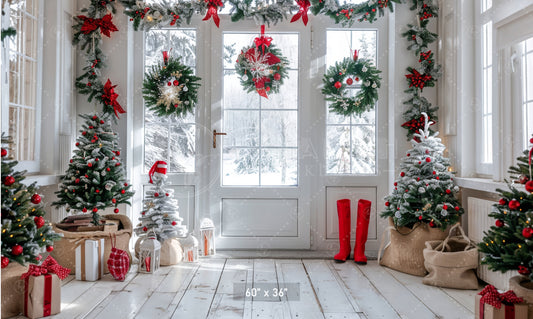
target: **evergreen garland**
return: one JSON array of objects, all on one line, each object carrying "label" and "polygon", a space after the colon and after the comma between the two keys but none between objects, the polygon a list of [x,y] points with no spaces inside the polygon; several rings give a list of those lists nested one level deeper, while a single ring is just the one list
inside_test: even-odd
[{"label": "evergreen garland", "polygon": [[[360,115],[365,112],[373,109],[378,99],[378,89],[380,86],[381,77],[379,75],[380,71],[375,68],[368,60],[360,59],[355,60],[350,58],[346,58],[342,61],[329,68],[323,78],[323,82],[324,86],[322,92],[325,96],[327,101],[332,102],[329,107],[334,112],[340,115],[349,116],[352,114]],[[354,98],[347,95],[347,86],[351,86],[357,82],[361,82],[360,89]]]},{"label": "evergreen garland", "polygon": [[338,0],[311,0],[311,12],[315,15],[323,14],[328,16],[334,20],[336,24],[340,24],[344,26],[352,26],[355,21],[361,22],[366,21],[371,23],[377,20],[378,16],[381,17],[385,15],[385,9],[389,9],[390,13],[394,11],[393,3],[399,4],[403,0],[371,0],[357,4],[346,4],[340,5]]},{"label": "evergreen garland", "polygon": [[168,116],[174,114],[180,116],[184,116],[188,113],[193,113],[193,109],[197,103],[200,77],[195,76],[192,69],[182,64],[179,59],[170,57],[161,64],[155,65],[145,75],[143,83],[143,96],[147,107],[159,116]]},{"label": "evergreen garland", "polygon": [[235,22],[246,19],[253,19],[257,25],[261,25],[265,24],[269,26],[272,24],[276,24],[288,18],[288,15],[295,11],[297,11],[299,7],[295,5],[295,0],[278,0],[272,1],[273,3],[264,4],[264,1],[250,0],[227,0],[232,5],[231,12],[231,21]]}]

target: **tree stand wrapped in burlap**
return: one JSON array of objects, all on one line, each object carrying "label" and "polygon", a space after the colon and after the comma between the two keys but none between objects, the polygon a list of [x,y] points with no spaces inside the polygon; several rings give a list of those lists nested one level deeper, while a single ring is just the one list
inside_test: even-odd
[{"label": "tree stand wrapped in burlap", "polygon": [[[107,265],[107,261],[110,255],[111,249],[110,232],[104,231],[80,232],[71,232],[60,229],[53,225],[53,229],[56,233],[63,234],[63,238],[61,240],[54,242],[54,250],[51,254],[61,266],[71,269],[71,274],[75,274],[75,248],[86,240],[91,239],[97,240],[98,239],[105,238],[104,257],[104,273],[109,273]],[[120,222],[116,235],[116,248],[126,251],[131,259],[131,255],[129,251],[129,244],[132,234],[132,224],[130,220],[127,216],[119,214],[108,214],[101,217],[107,220],[116,220]]]},{"label": "tree stand wrapped in burlap", "polygon": [[435,240],[444,240],[447,236],[449,232],[449,227],[444,231],[438,228],[430,228],[426,223],[416,223],[413,228],[403,227],[398,227],[394,224],[393,219],[389,217],[389,227],[384,230],[381,242],[381,246],[383,246],[386,233],[390,232],[390,242],[386,245],[382,257],[381,255],[382,247],[380,247],[378,258],[379,264],[398,271],[417,276],[425,276],[427,272],[424,265],[424,260],[423,251],[425,247],[425,242]]},{"label": "tree stand wrapped in burlap", "polygon": [[521,276],[514,276],[510,278],[509,283],[509,290],[514,291],[517,296],[523,298],[528,305],[528,318],[533,318],[533,283],[528,277],[519,275]]},{"label": "tree stand wrapped in burlap", "polygon": [[10,264],[5,268],[1,270],[1,318],[7,318],[16,316],[23,311],[24,293],[24,281],[20,278],[23,273],[27,272],[28,268],[27,266],[23,266],[16,262],[10,262]]}]

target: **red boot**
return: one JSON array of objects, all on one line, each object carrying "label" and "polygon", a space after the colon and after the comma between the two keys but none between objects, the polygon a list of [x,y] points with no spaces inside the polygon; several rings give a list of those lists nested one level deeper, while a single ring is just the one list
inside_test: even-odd
[{"label": "red boot", "polygon": [[356,239],[354,251],[354,259],[355,263],[365,265],[363,264],[367,264],[367,259],[364,253],[365,251],[365,246],[368,236],[369,216],[370,218],[371,201],[360,199],[358,203],[357,219],[356,232]]},{"label": "red boot", "polygon": [[345,262],[348,257],[349,257],[351,249],[350,244],[350,232],[351,228],[350,207],[350,199],[342,199],[337,201],[337,206],[339,225],[339,235],[340,249],[339,253],[334,256],[334,260],[337,262]]}]

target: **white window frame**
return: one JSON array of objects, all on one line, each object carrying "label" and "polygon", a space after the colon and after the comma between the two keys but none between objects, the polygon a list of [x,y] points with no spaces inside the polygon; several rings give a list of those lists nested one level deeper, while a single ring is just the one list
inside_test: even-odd
[{"label": "white window frame", "polygon": [[[42,98],[42,79],[43,57],[43,38],[44,4],[44,0],[37,0],[39,5],[39,12],[37,16],[37,60],[37,75],[35,99],[35,134],[34,155],[34,159],[30,161],[18,161],[17,170],[25,170],[31,173],[38,173],[41,167],[40,162],[41,138],[41,120]],[[10,103],[9,98],[9,48],[2,43],[2,77],[3,81],[2,90],[2,132],[8,133],[9,129],[9,107]],[[17,30],[17,37],[21,31],[22,30]],[[7,44],[8,39],[5,39],[5,43]],[[16,143],[16,137],[13,137]]]}]

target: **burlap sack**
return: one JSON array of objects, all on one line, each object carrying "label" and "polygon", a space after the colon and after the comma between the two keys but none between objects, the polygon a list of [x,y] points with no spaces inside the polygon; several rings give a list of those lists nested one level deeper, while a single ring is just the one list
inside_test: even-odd
[{"label": "burlap sack", "polygon": [[[390,231],[390,241],[385,248],[382,257],[380,248],[378,259],[379,264],[399,271],[417,276],[425,276],[427,272],[424,266],[424,260],[423,251],[426,241],[437,240],[444,240],[449,232],[449,228],[444,231],[438,228],[430,228],[426,223],[417,223],[412,228],[395,226],[392,218],[389,218],[389,226],[383,235]],[[384,242],[384,238],[382,236],[382,246]]]},{"label": "burlap sack", "polygon": [[[109,273],[107,265],[107,259],[109,258],[111,250],[110,232],[103,231],[83,232],[71,232],[60,229],[53,225],[53,230],[57,233],[63,234],[64,237],[54,243],[54,249],[51,254],[59,264],[72,270],[71,274],[75,274],[75,248],[85,240],[88,239],[105,239],[104,254],[104,273]],[[120,222],[116,236],[116,248],[127,251],[131,261],[131,256],[129,252],[129,244],[132,234],[132,224],[130,220],[126,215],[118,214],[111,214],[107,215],[103,215],[102,217],[109,220],[116,220]]]},{"label": "burlap sack", "polygon": [[22,312],[24,300],[24,281],[20,278],[22,274],[28,272],[28,267],[20,265],[19,263],[11,261],[7,267],[1,270],[1,318],[7,318],[15,316]]},{"label": "burlap sack", "polygon": [[160,266],[168,266],[177,264],[183,260],[183,250],[180,244],[176,238],[166,239],[161,245],[160,260]]},{"label": "burlap sack", "polygon": [[514,291],[517,296],[523,298],[524,302],[528,304],[528,318],[533,318],[533,283],[527,277],[523,276],[512,276],[509,281],[509,290]]},{"label": "burlap sack", "polygon": [[[449,236],[443,241],[428,241],[425,243],[426,247],[423,251],[424,261],[424,265],[428,273],[423,279],[422,282],[427,285],[450,288],[461,289],[478,289],[478,280],[475,272],[478,265],[478,249],[465,234],[461,226],[457,224],[450,229]],[[460,230],[461,236],[450,236],[456,228]]]}]

